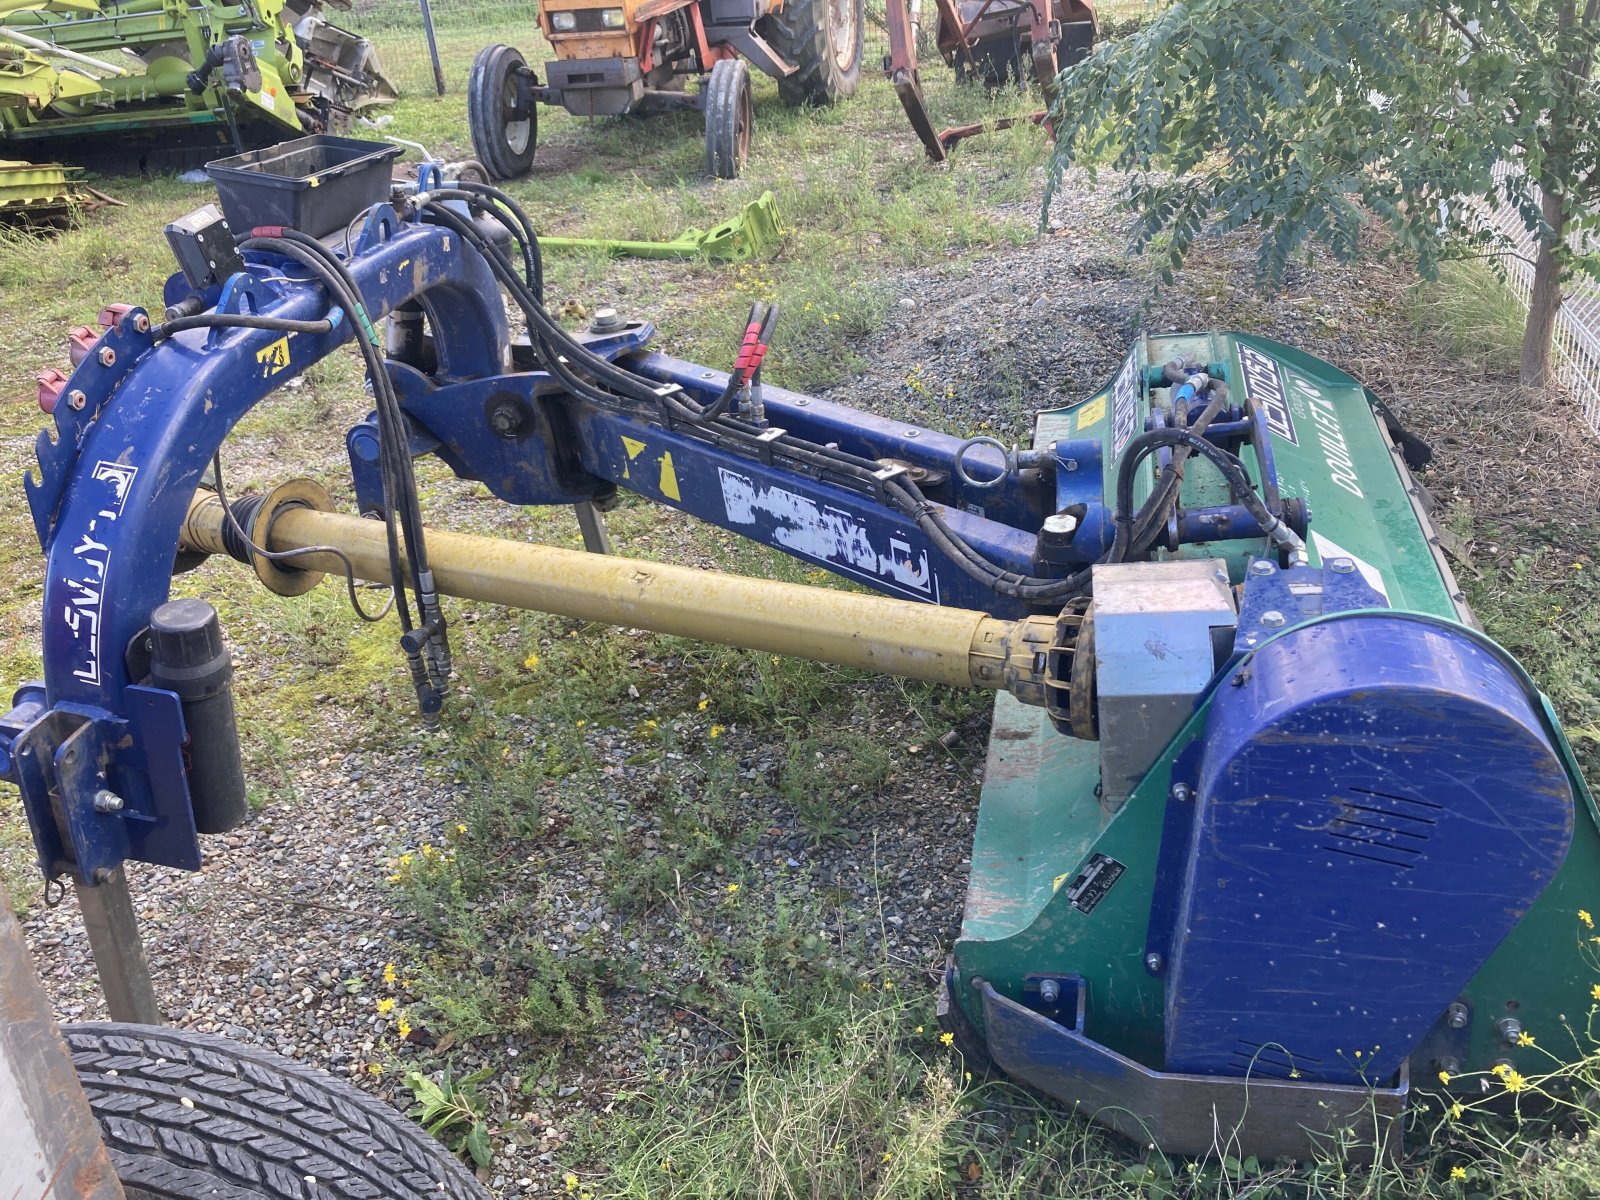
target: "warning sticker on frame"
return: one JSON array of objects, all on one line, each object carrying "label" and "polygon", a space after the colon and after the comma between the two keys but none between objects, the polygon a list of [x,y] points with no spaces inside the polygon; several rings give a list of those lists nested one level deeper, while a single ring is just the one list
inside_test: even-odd
[{"label": "warning sticker on frame", "polygon": [[1118,456],[1134,433],[1138,420],[1138,401],[1139,397],[1138,370],[1134,354],[1129,354],[1112,385],[1113,435],[1112,457]]}]

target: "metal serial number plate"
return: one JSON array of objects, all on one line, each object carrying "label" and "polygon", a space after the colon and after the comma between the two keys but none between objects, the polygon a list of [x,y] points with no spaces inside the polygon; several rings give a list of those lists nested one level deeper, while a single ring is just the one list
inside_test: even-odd
[{"label": "metal serial number plate", "polygon": [[1103,854],[1094,853],[1083,871],[1077,875],[1067,889],[1068,898],[1072,906],[1084,914],[1089,914],[1101,902],[1127,869],[1124,864]]}]

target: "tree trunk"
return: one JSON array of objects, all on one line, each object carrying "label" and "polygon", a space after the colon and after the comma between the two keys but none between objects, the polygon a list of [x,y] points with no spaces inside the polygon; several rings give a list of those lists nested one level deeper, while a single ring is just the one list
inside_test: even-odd
[{"label": "tree trunk", "polygon": [[1550,382],[1553,365],[1553,334],[1562,299],[1560,280],[1561,269],[1556,250],[1564,243],[1566,216],[1561,200],[1548,188],[1542,193],[1542,213],[1553,234],[1552,238],[1539,244],[1531,290],[1528,319],[1525,327],[1520,366],[1520,381],[1525,386],[1538,387]]}]

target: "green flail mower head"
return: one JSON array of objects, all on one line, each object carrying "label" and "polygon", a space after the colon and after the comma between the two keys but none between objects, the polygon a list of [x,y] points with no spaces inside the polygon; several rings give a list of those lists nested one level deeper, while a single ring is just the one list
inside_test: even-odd
[{"label": "green flail mower head", "polygon": [[382,72],[370,43],[323,20],[316,0],[203,1],[139,0],[103,7],[95,0],[0,0],[0,146],[30,157],[65,157],[115,166],[184,168],[235,149],[254,148],[306,133],[342,132],[361,108],[393,100],[397,93]]}]

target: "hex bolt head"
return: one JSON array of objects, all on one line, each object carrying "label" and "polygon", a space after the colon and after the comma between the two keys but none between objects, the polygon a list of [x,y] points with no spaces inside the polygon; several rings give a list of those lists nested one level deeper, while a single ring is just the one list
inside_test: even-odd
[{"label": "hex bolt head", "polygon": [[119,795],[107,789],[100,789],[92,796],[92,804],[95,812],[110,814],[122,811],[125,805],[124,799]]},{"label": "hex bolt head", "polygon": [[1467,1027],[1470,1022],[1470,1012],[1467,1006],[1460,1002],[1454,1002],[1447,1008],[1447,1021],[1449,1026],[1454,1029],[1462,1029]]},{"label": "hex bolt head", "polygon": [[1192,799],[1193,793],[1191,787],[1184,783],[1180,782],[1172,785],[1170,793],[1172,799],[1181,803],[1186,802]]},{"label": "hex bolt head", "polygon": [[68,394],[68,404],[70,408],[76,411],[80,411],[86,406],[87,400],[86,394],[82,390],[74,389]]},{"label": "hex bolt head", "polygon": [[1335,573],[1346,574],[1354,573],[1356,569],[1355,561],[1347,557],[1336,557],[1327,563],[1328,568]]},{"label": "hex bolt head", "polygon": [[1146,955],[1144,959],[1144,963],[1148,971],[1152,973],[1159,973],[1162,969],[1164,965],[1164,961],[1161,955],[1155,952],[1151,952]]},{"label": "hex bolt head", "polygon": [[1253,560],[1249,567],[1249,574],[1259,577],[1269,576],[1277,572],[1274,564],[1267,560]]},{"label": "hex bolt head", "polygon": [[141,313],[135,316],[133,323],[135,330],[140,333],[145,333],[149,331],[150,327],[150,322],[149,317],[145,314]]},{"label": "hex bolt head", "polygon": [[595,312],[591,322],[591,329],[596,332],[617,329],[624,324],[614,307],[602,307]]},{"label": "hex bolt head", "polygon": [[1503,1017],[1496,1024],[1496,1029],[1502,1041],[1508,1045],[1515,1045],[1523,1032],[1523,1028],[1519,1020],[1513,1017]]},{"label": "hex bolt head", "polygon": [[1039,982],[1039,996],[1041,1001],[1046,1004],[1056,1004],[1060,997],[1060,986],[1058,981],[1054,979],[1044,979]]},{"label": "hex bolt head", "polygon": [[117,357],[114,349],[109,346],[103,346],[99,351],[98,356],[98,360],[102,366],[110,367],[114,365]]},{"label": "hex bolt head", "polygon": [[1261,624],[1267,628],[1280,628],[1286,624],[1286,618],[1282,612],[1275,610],[1269,610],[1261,615]]},{"label": "hex bolt head", "polygon": [[1461,1069],[1459,1061],[1453,1057],[1445,1057],[1438,1060],[1438,1067],[1440,1071],[1452,1076],[1459,1074]]},{"label": "hex bolt head", "polygon": [[1042,524],[1043,532],[1062,535],[1069,535],[1075,532],[1079,524],[1077,516],[1067,513],[1059,513],[1045,518]]}]

